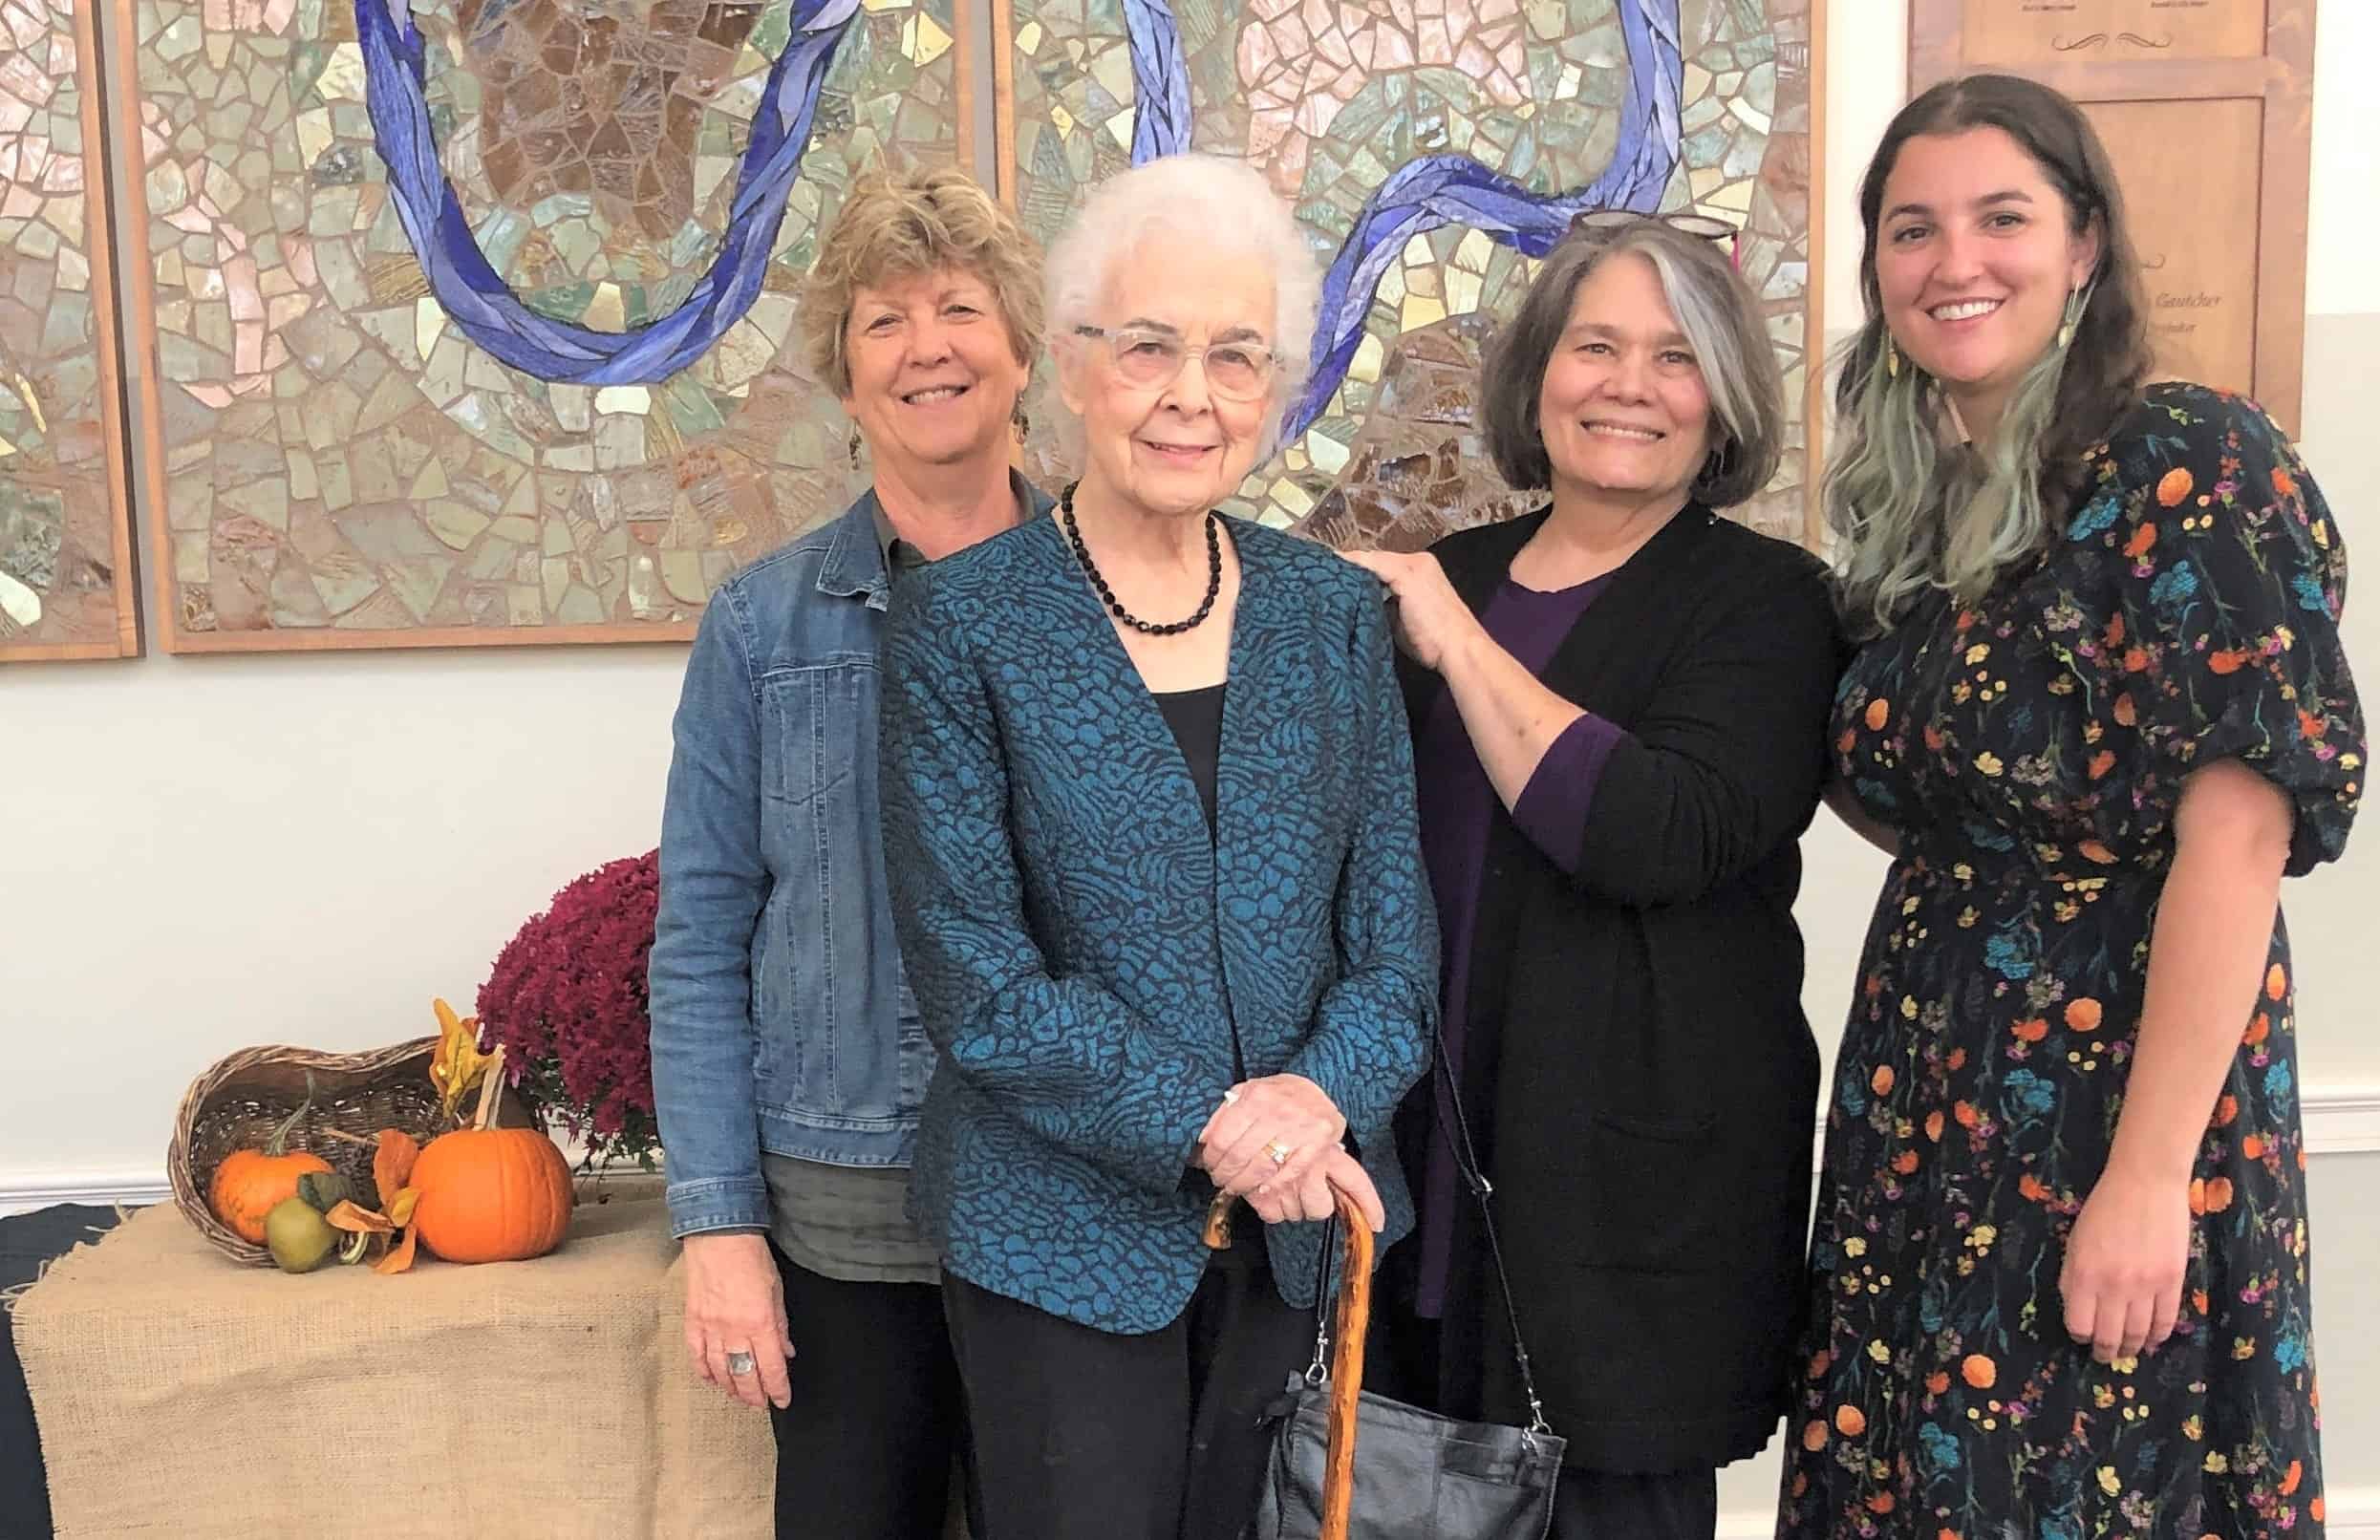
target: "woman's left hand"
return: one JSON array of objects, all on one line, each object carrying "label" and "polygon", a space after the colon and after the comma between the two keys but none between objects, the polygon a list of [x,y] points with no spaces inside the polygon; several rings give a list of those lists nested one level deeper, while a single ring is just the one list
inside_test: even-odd
[{"label": "woman's left hand", "polygon": [[1399,646],[1417,662],[1433,671],[1442,671],[1451,652],[1480,632],[1477,620],[1450,585],[1437,558],[1428,552],[1402,553],[1373,550],[1340,552],[1343,558],[1372,573],[1386,586],[1395,604],[1392,615]]},{"label": "woman's left hand", "polygon": [[2188,1184],[2108,1170],[2094,1186],[2070,1232],[2059,1282],[2068,1334],[2103,1364],[2156,1348],[2170,1337],[2177,1319],[2189,1255],[2191,1215]]},{"label": "woman's left hand", "polygon": [[1333,1188],[1344,1191],[1355,1203],[1375,1234],[1385,1228],[1384,1208],[1370,1176],[1352,1154],[1339,1148],[1315,1165],[1296,1187],[1269,1181],[1248,1196],[1247,1202],[1265,1223],[1316,1222],[1331,1218],[1338,1209]]},{"label": "woman's left hand", "polygon": [[1298,1075],[1281,1074],[1245,1081],[1233,1088],[1201,1133],[1198,1163],[1222,1192],[1245,1197],[1265,1185],[1279,1190],[1297,1189],[1311,1169],[1340,1146],[1346,1122],[1331,1100],[1316,1083]]}]

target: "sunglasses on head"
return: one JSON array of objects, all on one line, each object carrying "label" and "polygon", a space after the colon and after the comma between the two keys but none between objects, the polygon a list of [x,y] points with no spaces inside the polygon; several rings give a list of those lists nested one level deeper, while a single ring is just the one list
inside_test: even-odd
[{"label": "sunglasses on head", "polygon": [[1731,266],[1740,267],[1742,228],[1717,217],[1684,212],[1644,212],[1617,208],[1588,210],[1573,217],[1565,239],[1579,239],[1600,244],[1616,238],[1620,232],[1643,221],[1657,223],[1681,233],[1727,245]]}]

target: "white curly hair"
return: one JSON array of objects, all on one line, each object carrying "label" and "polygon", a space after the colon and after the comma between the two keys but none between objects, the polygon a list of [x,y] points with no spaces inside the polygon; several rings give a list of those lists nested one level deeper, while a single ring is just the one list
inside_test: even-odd
[{"label": "white curly hair", "polygon": [[1077,325],[1096,322],[1095,310],[1116,266],[1151,238],[1165,237],[1200,246],[1217,260],[1241,257],[1259,263],[1271,273],[1276,293],[1272,347],[1276,359],[1258,462],[1273,454],[1284,415],[1304,387],[1320,282],[1315,249],[1308,236],[1259,172],[1245,161],[1197,152],[1167,156],[1099,183],[1049,247],[1045,269],[1047,333],[1056,347],[1071,346]]}]

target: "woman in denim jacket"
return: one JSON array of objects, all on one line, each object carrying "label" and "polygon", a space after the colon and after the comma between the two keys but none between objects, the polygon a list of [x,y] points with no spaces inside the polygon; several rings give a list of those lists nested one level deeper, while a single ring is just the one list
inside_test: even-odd
[{"label": "woman in denim jacket", "polygon": [[811,365],[853,418],[852,469],[868,448],[873,482],[844,515],[741,570],[713,597],[692,653],[677,715],[662,841],[660,903],[650,973],[654,1076],[674,1232],[683,1237],[687,1342],[697,1374],[750,1405],[771,1404],[779,1451],[777,1534],[830,1540],[926,1540],[940,1533],[963,1411],[942,1318],[935,1258],[904,1216],[905,1186],[930,1054],[899,965],[877,833],[877,656],[891,575],[1014,525],[1049,505],[1009,472],[1010,426],[1041,333],[1038,255],[1010,217],[962,174],[943,170],[876,175],[856,184],[823,243],[801,310]]},{"label": "woman in denim jacket", "polygon": [[[1113,178],[1095,192],[1052,256],[1050,300],[1061,393],[1084,430],[1084,472],[1058,511],[937,564],[900,588],[887,647],[885,842],[902,943],[938,1060],[920,1135],[913,1199],[945,1266],[945,1303],[973,1420],[984,1510],[976,1540],[1236,1540],[1253,1516],[1268,1437],[1260,1415],[1309,1356],[1321,1226],[1337,1184],[1394,1240],[1411,1222],[1387,1120],[1426,1066],[1436,996],[1436,930],[1417,838],[1409,747],[1378,586],[1318,545],[1211,513],[1270,447],[1309,336],[1317,275],[1294,224],[1252,168],[1179,155]],[[1248,1198],[1235,1246],[1210,1257],[1201,1221],[1218,1191]]]}]

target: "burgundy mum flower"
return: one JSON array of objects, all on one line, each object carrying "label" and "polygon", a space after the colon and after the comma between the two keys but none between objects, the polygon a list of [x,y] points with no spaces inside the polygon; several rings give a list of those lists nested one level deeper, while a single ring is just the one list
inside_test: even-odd
[{"label": "burgundy mum flower", "polygon": [[657,899],[657,850],[610,863],[561,888],[548,909],[529,919],[500,954],[476,1002],[484,1038],[505,1047],[508,1077],[525,1103],[587,1144],[590,1163],[631,1158],[650,1170],[657,1144],[650,1057],[647,973]]}]

